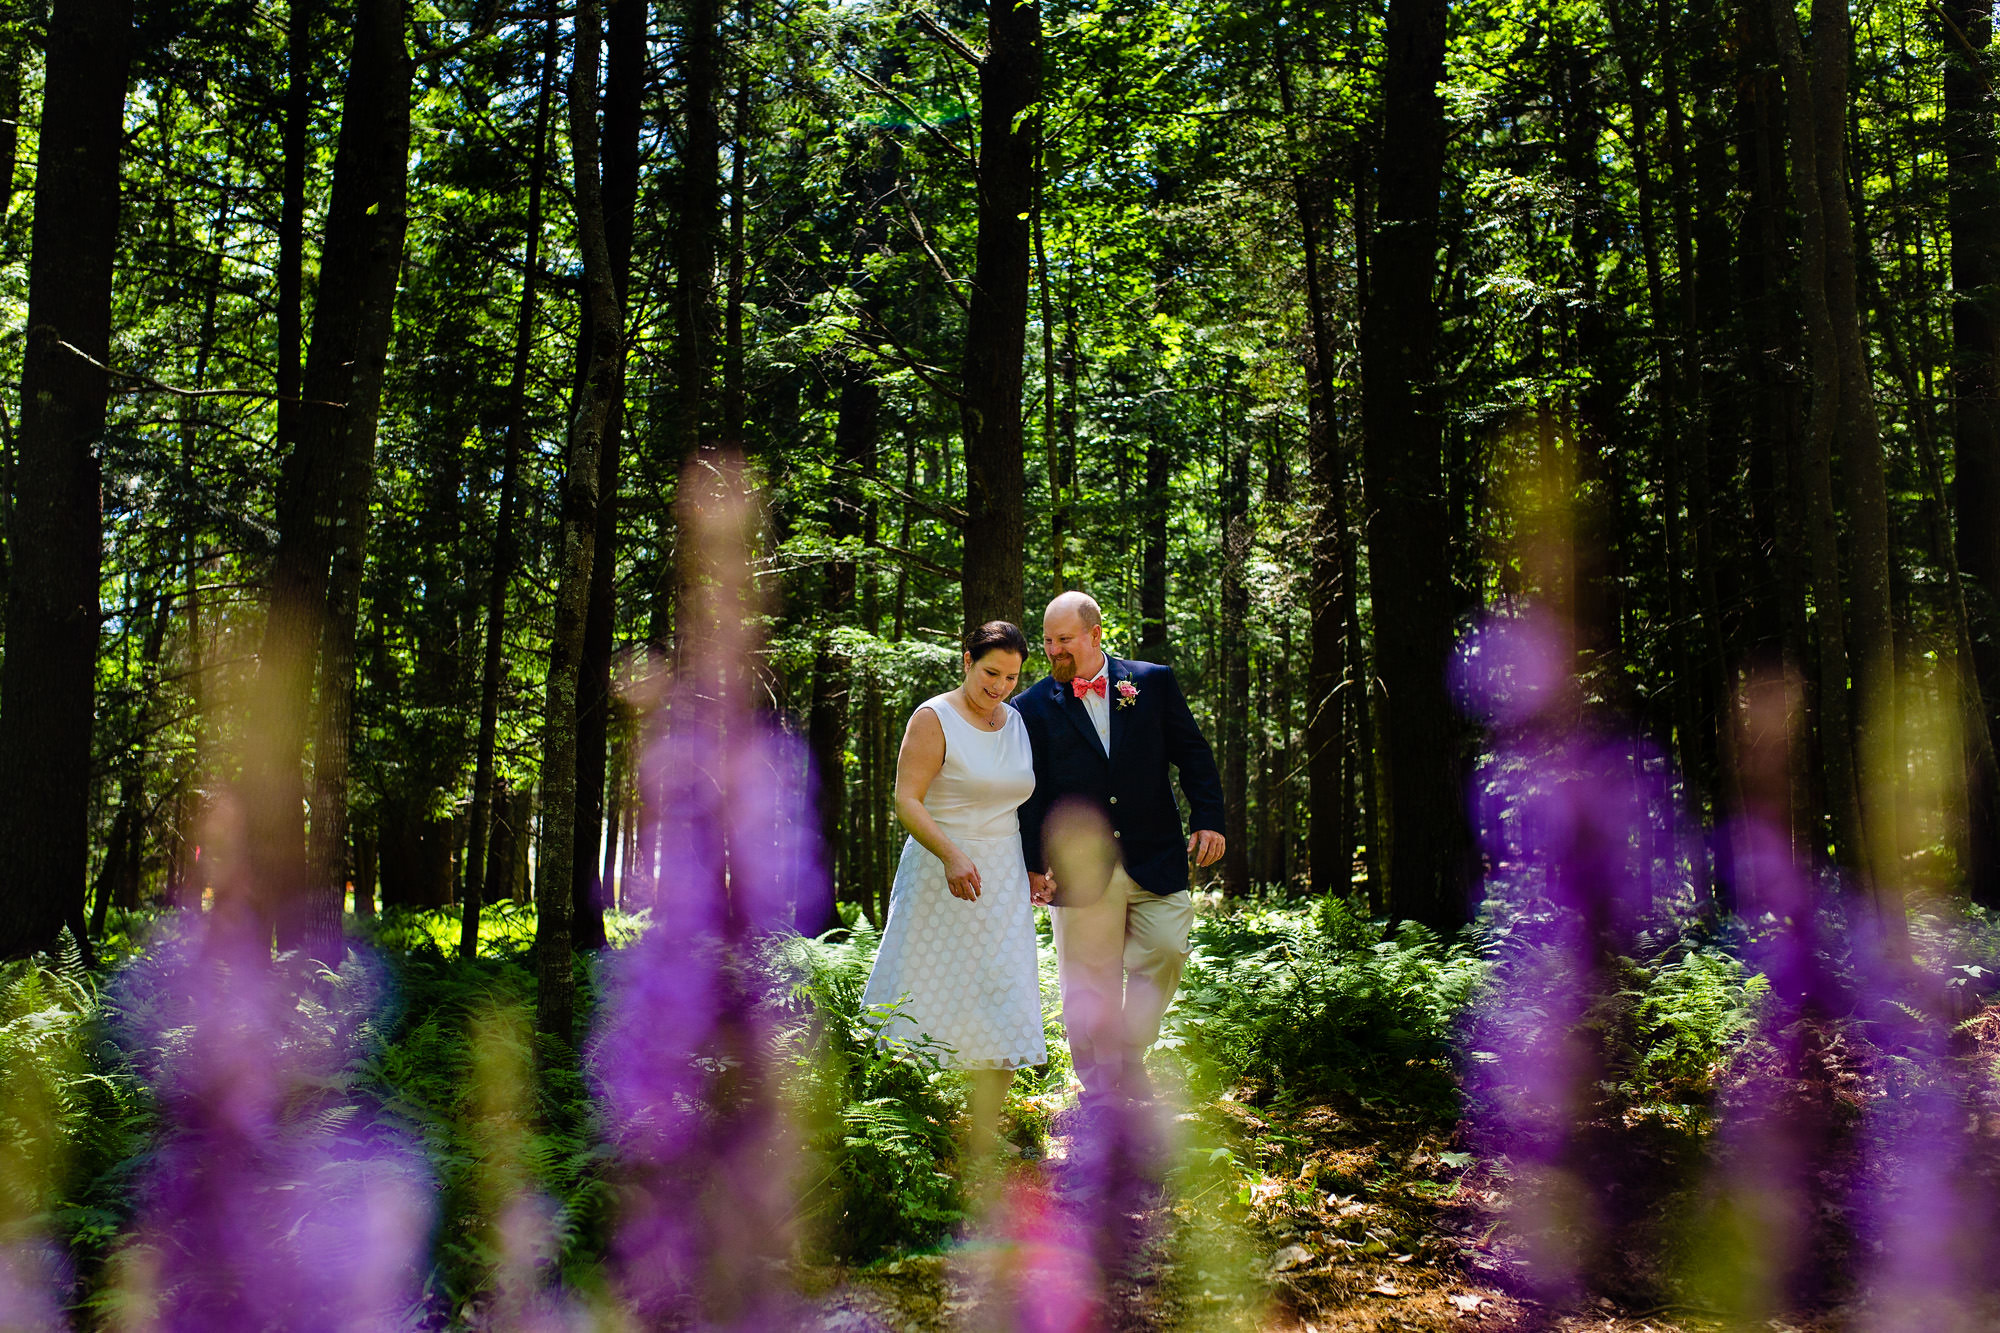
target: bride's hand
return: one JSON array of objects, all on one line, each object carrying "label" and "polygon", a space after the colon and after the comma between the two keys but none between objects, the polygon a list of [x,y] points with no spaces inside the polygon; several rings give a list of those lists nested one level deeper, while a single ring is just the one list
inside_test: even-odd
[{"label": "bride's hand", "polygon": [[1030,872],[1029,877],[1031,903],[1038,905],[1051,905],[1057,888],[1053,873],[1042,873]]},{"label": "bride's hand", "polygon": [[946,863],[947,881],[950,892],[956,897],[966,901],[977,901],[980,895],[981,883],[978,870],[969,857],[962,852],[954,850],[954,854]]}]

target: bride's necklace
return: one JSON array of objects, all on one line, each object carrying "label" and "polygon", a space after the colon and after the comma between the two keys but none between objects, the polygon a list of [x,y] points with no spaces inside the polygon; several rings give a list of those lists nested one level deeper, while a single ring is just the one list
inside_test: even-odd
[{"label": "bride's necklace", "polygon": [[964,701],[966,711],[977,725],[988,731],[997,731],[1005,725],[1004,703],[995,707],[990,715],[982,715],[973,703],[969,694],[962,689],[961,696]]}]

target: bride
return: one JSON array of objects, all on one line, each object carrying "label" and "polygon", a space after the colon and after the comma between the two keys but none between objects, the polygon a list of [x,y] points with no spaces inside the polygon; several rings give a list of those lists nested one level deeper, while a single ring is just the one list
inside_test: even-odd
[{"label": "bride", "polygon": [[894,805],[909,835],[897,869],[882,940],[862,998],[865,1013],[893,1012],[883,1038],[892,1045],[920,1034],[949,1050],[947,1062],[968,1072],[972,1080],[971,1145],[975,1159],[993,1147],[1003,1095],[1015,1069],[1045,1062],[1034,922],[1016,811],[1036,786],[1029,736],[1020,715],[1008,703],[1028,652],[1024,634],[1012,623],[994,620],[977,628],[966,638],[961,686],[920,704],[909,722],[898,759]]}]

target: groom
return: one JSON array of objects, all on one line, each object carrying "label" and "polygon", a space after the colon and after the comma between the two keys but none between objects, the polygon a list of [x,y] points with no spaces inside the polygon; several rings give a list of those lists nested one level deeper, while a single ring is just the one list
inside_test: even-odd
[{"label": "groom", "polygon": [[[1200,733],[1170,667],[1110,658],[1103,652],[1101,610],[1089,595],[1071,590],[1055,598],[1044,615],[1043,645],[1052,673],[1015,700],[1031,741],[1037,787],[1019,813],[1032,893],[1038,903],[1062,897],[1052,911],[1065,1028],[1087,1101],[1147,1096],[1143,1061],[1181,978],[1194,912],[1188,889],[1188,862],[1205,867],[1223,857],[1224,796],[1211,749]],[[1088,864],[1090,852],[1062,846],[1064,838],[1088,839],[1090,823],[1109,836],[1110,874],[1051,876],[1050,865]],[[1192,810],[1193,833],[1186,840],[1168,779],[1171,764]]]}]

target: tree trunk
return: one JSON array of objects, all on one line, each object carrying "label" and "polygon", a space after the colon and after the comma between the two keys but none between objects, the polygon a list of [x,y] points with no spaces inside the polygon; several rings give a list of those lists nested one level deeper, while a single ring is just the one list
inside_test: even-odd
[{"label": "tree trunk", "polygon": [[[90,934],[101,940],[106,927],[109,907],[114,903],[128,910],[139,906],[146,834],[145,819],[145,753],[143,743],[129,748],[120,760],[118,805],[93,893]],[[151,604],[141,651],[140,735],[149,733],[158,701],[159,666],[172,616],[172,597],[165,593],[155,596],[148,590],[137,602]]]},{"label": "tree trunk", "polygon": [[[544,887],[537,919],[537,1031],[570,1044],[574,1039],[575,999],[571,902],[575,840],[577,753],[576,708],[597,523],[599,452],[618,388],[623,331],[619,320],[593,320],[595,335],[569,429],[562,495],[561,537],[544,713],[542,816],[537,877]],[[576,227],[591,303],[604,312],[620,309],[609,249],[597,137],[599,51],[602,38],[597,0],[580,0],[568,93],[570,146],[575,178]]]},{"label": "tree trunk", "polygon": [[1037,142],[1038,159],[1032,221],[1033,260],[1040,314],[1043,372],[1041,430],[1048,498],[1051,599],[1066,590],[1067,505],[1064,490],[1065,477],[1057,416],[1057,360],[1055,340],[1055,312],[1045,244],[1045,216],[1047,204],[1046,141]]},{"label": "tree trunk", "polygon": [[0,659],[0,859],[7,867],[0,919],[0,959],[48,948],[66,923],[87,949],[83,923],[101,547],[97,446],[107,415],[112,272],[117,249],[123,107],[132,39],[130,0],[56,0],[50,16],[37,172],[17,462],[15,466],[4,659]]},{"label": "tree trunk", "polygon": [[506,400],[503,457],[492,569],[489,574],[477,737],[459,951],[461,958],[476,958],[481,905],[485,897],[513,889],[490,879],[485,870],[493,864],[494,808],[501,795],[495,791],[495,757],[500,680],[505,670],[504,641],[508,591],[519,555],[519,495],[516,481],[526,432],[526,395],[539,282],[544,193],[548,164],[548,126],[553,103],[558,54],[557,19],[551,15],[545,26],[542,66],[529,175],[523,279]]},{"label": "tree trunk", "polygon": [[1250,635],[1247,575],[1253,537],[1250,514],[1250,444],[1245,437],[1226,443],[1227,456],[1223,499],[1224,519],[1220,638],[1224,657],[1222,722],[1226,849],[1221,869],[1225,896],[1246,897],[1251,890],[1248,827],[1248,763],[1250,708]]},{"label": "tree trunk", "polygon": [[675,233],[674,340],[675,391],[673,439],[678,452],[677,463],[692,457],[701,448],[713,385],[717,323],[714,274],[721,203],[719,168],[720,128],[716,104],[720,61],[718,0],[686,0],[681,65],[683,84],[684,148],[677,185],[679,194]]},{"label": "tree trunk", "polygon": [[278,235],[277,376],[277,443],[280,457],[289,457],[298,446],[303,410],[301,397],[304,338],[304,238],[309,124],[312,107],[312,19],[318,7],[310,0],[289,0],[287,11],[287,81],[283,107],[282,144],[282,181]]},{"label": "tree trunk", "polygon": [[[616,378],[599,455],[599,502],[589,605],[579,689],[576,859],[574,863],[575,943],[586,950],[604,948],[605,885],[599,874],[604,827],[606,765],[612,707],[611,676],[616,617],[618,491],[623,443],[625,368],[622,354],[615,365]],[[648,0],[614,0],[609,15],[604,125],[605,221],[607,244],[619,304],[610,311],[588,310],[587,320],[609,319],[618,326],[622,346],[639,175],[639,140],[643,117],[642,95],[647,78]]]},{"label": "tree trunk", "polygon": [[1446,136],[1439,87],[1443,72],[1448,5],[1442,0],[1390,0],[1387,20],[1376,227],[1371,238],[1370,283],[1362,313],[1364,452],[1370,510],[1369,543],[1375,607],[1394,609],[1376,620],[1376,656],[1387,702],[1380,719],[1388,782],[1390,912],[1448,932],[1465,921],[1464,832],[1457,731],[1444,677],[1453,631],[1448,512],[1445,505],[1441,430],[1432,388],[1438,318],[1435,298],[1437,217]]},{"label": "tree trunk", "polygon": [[[1340,544],[1345,525],[1345,498],[1334,418],[1336,354],[1321,259],[1320,220],[1304,164],[1295,162],[1291,182],[1292,201],[1300,234],[1311,345],[1306,369],[1308,412],[1308,469],[1313,498],[1309,558],[1309,656],[1306,697],[1306,767],[1310,805],[1308,862],[1314,892],[1345,894],[1350,890],[1353,834],[1345,758],[1342,682],[1347,669]],[[1278,87],[1287,121],[1294,117],[1293,95],[1282,43],[1278,49]]]},{"label": "tree trunk", "polygon": [[23,72],[29,47],[18,27],[6,33],[4,42],[0,42],[0,217],[7,216],[13,202],[18,148],[18,130],[21,113]]},{"label": "tree trunk", "polygon": [[[727,452],[743,454],[748,417],[743,322],[743,296],[747,269],[746,236],[748,208],[746,193],[751,147],[747,140],[751,116],[751,70],[738,60],[732,110],[732,131],[728,218],[729,237],[724,310],[724,349],[718,437]],[[754,37],[753,7],[746,2],[738,9],[739,38],[746,46]]]},{"label": "tree trunk", "polygon": [[[1982,59],[1992,43],[1992,5],[1962,0],[1942,0],[1941,13],[1965,45],[1948,33],[1944,45],[1944,147],[1947,163],[1951,285],[1951,392],[1955,466],[1956,557],[1965,581],[1974,660],[1960,668],[1975,670],[1984,702],[1982,715],[1965,723],[1987,728],[1992,750],[2000,750],[2000,168],[1996,167],[1995,128],[1989,64]],[[1972,820],[1969,878],[1975,900],[2000,906],[2000,774],[1975,774],[1970,795]]]},{"label": "tree trunk", "polygon": [[1035,204],[1040,118],[1035,109],[1043,91],[1039,0],[988,0],[987,52],[979,70],[981,112],[977,184],[977,257],[966,327],[961,410],[966,464],[966,518],[963,530],[963,620],[967,629],[993,619],[1024,620],[1024,513],[1023,364],[1030,286],[1030,217]]},{"label": "tree trunk", "polygon": [[[835,644],[833,631],[852,622],[857,590],[857,571],[853,547],[863,536],[863,514],[858,491],[844,478],[862,470],[877,446],[881,390],[866,367],[849,362],[844,368],[835,417],[833,455],[841,476],[828,495],[828,533],[842,548],[825,568],[817,649],[813,666],[808,721],[808,747],[813,760],[820,831],[828,866],[843,867],[848,833],[845,755],[848,747],[851,658]],[[799,930],[809,935],[820,933],[829,923],[798,922]],[[836,884],[836,898],[850,898],[855,885]]]},{"label": "tree trunk", "polygon": [[[1689,516],[1685,537],[1687,570],[1693,583],[1693,609],[1698,620],[1690,636],[1691,675],[1683,684],[1696,730],[1689,747],[1695,766],[1687,772],[1696,797],[1716,792],[1721,780],[1719,760],[1720,721],[1726,669],[1714,526],[1715,499],[1711,492],[1711,422],[1706,380],[1695,247],[1694,195],[1677,60],[1671,54],[1664,62],[1668,168],[1671,194],[1676,275],[1679,373],[1676,377],[1684,399],[1678,452],[1682,461]],[[1660,6],[1661,50],[1672,52],[1677,45],[1672,20],[1679,7],[1667,2]],[[1713,888],[1700,857],[1697,892],[1704,897]]]},{"label": "tree trunk", "polygon": [[1786,92],[1792,184],[1803,226],[1799,287],[1809,345],[1812,400],[1804,459],[1806,531],[1819,644],[1816,698],[1820,760],[1836,855],[1847,865],[1861,867],[1861,819],[1854,759],[1854,735],[1847,689],[1848,652],[1830,459],[1840,423],[1840,353],[1828,293],[1828,211],[1845,205],[1844,189],[1832,203],[1824,199],[1815,118],[1814,82],[1808,71],[1795,13],[1785,0],[1772,0],[1772,18]]},{"label": "tree trunk", "polygon": [[359,917],[374,916],[376,909],[376,890],[379,862],[379,833],[374,829],[354,831],[354,912]]},{"label": "tree trunk", "polygon": [[[1808,582],[1803,492],[1804,456],[1798,382],[1791,368],[1800,362],[1798,322],[1785,301],[1785,128],[1788,116],[1771,7],[1762,0],[1739,0],[1739,165],[1746,202],[1739,269],[1744,323],[1751,350],[1745,388],[1753,403],[1761,447],[1751,449],[1752,509],[1760,548],[1774,553],[1766,597],[1772,605],[1763,632],[1764,667],[1808,671],[1811,656],[1806,606]],[[1805,736],[1785,738],[1792,842],[1797,853],[1822,844],[1819,789]]]},{"label": "tree trunk", "polygon": [[[313,780],[309,842],[310,885],[301,920],[303,935],[299,942],[319,959],[336,959],[343,946],[341,916],[352,871],[349,799],[349,774],[353,737],[353,702],[356,689],[356,631],[366,552],[380,400],[386,366],[383,355],[357,366],[348,415],[346,457],[341,472],[337,502],[339,542],[333,552],[319,660],[319,691],[312,768]],[[376,313],[386,323],[392,315],[390,305]]]},{"label": "tree trunk", "polygon": [[324,632],[334,552],[359,536],[341,532],[342,504],[357,457],[356,439],[373,440],[372,422],[362,429],[354,418],[374,407],[365,385],[386,356],[403,245],[413,67],[404,44],[402,0],[363,0],[357,5],[352,52],[320,266],[320,285],[303,382],[299,441],[286,458],[279,486],[278,541],[269,576],[270,601],[249,720],[243,791],[247,817],[246,880],[231,887],[235,905],[279,921],[281,946],[295,947],[321,935],[325,895],[308,873],[303,815],[305,742],[317,652]]},{"label": "tree trunk", "polygon": [[1168,621],[1168,576],[1169,512],[1172,502],[1172,454],[1166,443],[1150,437],[1145,445],[1144,468],[1144,489],[1141,502],[1141,559],[1140,620],[1137,655],[1140,660],[1166,664],[1173,660]]},{"label": "tree trunk", "polygon": [[1860,322],[1854,219],[1849,205],[1846,143],[1852,32],[1846,0],[1813,0],[1813,112],[1820,206],[1825,215],[1826,297],[1836,344],[1839,405],[1837,444],[1847,504],[1852,661],[1857,709],[1854,736],[1866,867],[1893,946],[1907,944],[1894,807],[1900,748],[1896,725],[1895,659],[1890,580],[1890,542],[1883,455],[1871,376]]}]

